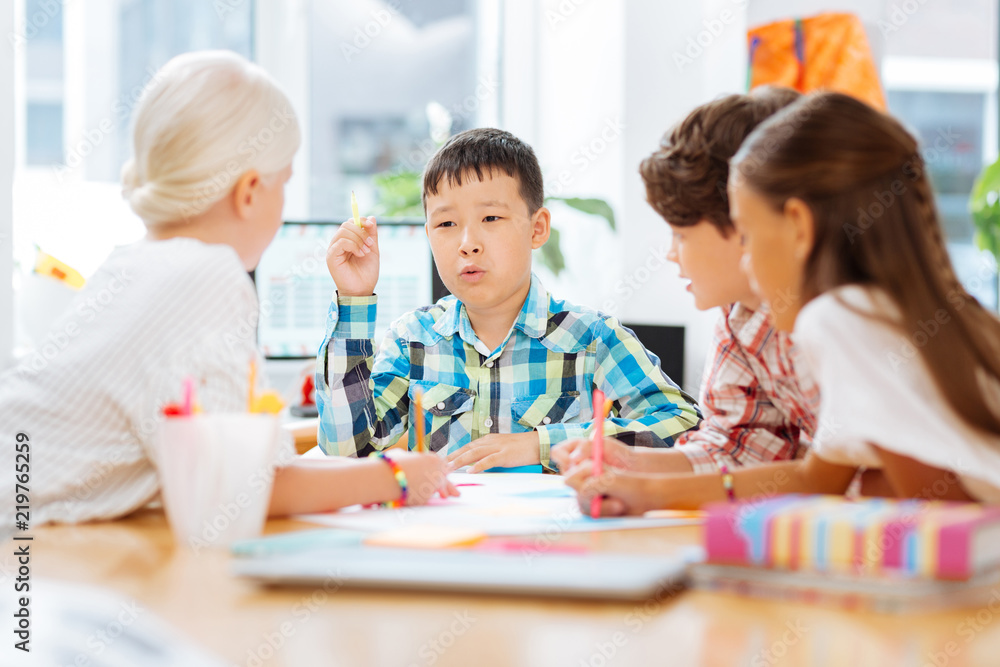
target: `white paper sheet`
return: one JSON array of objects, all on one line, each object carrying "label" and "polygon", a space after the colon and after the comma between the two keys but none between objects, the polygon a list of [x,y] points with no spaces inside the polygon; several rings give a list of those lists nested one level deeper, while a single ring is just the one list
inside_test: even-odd
[{"label": "white paper sheet", "polygon": [[698,524],[697,519],[631,517],[594,519],[582,515],[579,510],[575,490],[566,486],[561,476],[527,473],[452,473],[449,478],[461,492],[460,498],[434,499],[426,506],[395,509],[365,509],[355,506],[333,513],[302,515],[296,518],[326,526],[374,532],[379,532],[412,525],[443,525],[478,529],[492,536],[531,535],[557,535],[564,532],[584,532]]}]

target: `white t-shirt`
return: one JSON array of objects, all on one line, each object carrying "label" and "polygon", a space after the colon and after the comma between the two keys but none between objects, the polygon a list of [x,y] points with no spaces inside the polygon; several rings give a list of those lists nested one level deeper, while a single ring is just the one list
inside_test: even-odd
[{"label": "white t-shirt", "polygon": [[845,303],[865,312],[894,317],[898,311],[887,295],[858,286],[846,286],[821,295],[806,305],[798,315],[793,336],[805,362],[811,367],[822,394],[818,429],[813,450],[831,463],[881,468],[880,458],[872,445],[918,460],[927,465],[956,472],[968,493],[983,501],[1000,502],[1000,437],[986,435],[968,426],[944,399],[920,356],[918,347],[935,329],[931,323],[907,337],[892,327],[846,307]]},{"label": "white t-shirt", "polygon": [[[249,361],[260,358],[256,346],[257,300],[252,284],[235,251],[227,245],[209,245],[193,239],[179,238],[162,241],[142,241],[115,250],[89,281],[35,352],[0,377],[0,436],[4,444],[0,457],[2,505],[0,532],[12,530],[16,433],[25,432],[30,439],[30,525],[52,521],[72,522],[119,517],[145,505],[158,496],[159,485],[153,448],[163,404],[181,401],[183,378],[196,377],[198,401],[206,412],[246,411]],[[290,443],[285,441],[278,457],[287,457]]]}]

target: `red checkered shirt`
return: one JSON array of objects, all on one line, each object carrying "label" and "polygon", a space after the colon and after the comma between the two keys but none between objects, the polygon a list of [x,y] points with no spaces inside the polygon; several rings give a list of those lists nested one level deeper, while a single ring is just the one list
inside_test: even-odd
[{"label": "red checkered shirt", "polygon": [[678,447],[687,457],[696,473],[715,473],[721,463],[731,467],[747,466],[802,457],[816,431],[820,392],[815,383],[804,371],[803,363],[795,364],[795,349],[788,335],[776,330],[766,306],[754,311],[740,304],[724,307],[714,333],[714,352],[707,361],[702,383],[700,403],[704,418],[698,429],[686,432],[678,440]]}]

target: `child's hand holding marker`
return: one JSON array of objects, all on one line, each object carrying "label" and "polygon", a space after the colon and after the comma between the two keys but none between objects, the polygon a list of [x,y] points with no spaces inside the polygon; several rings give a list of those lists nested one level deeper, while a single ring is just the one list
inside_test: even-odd
[{"label": "child's hand holding marker", "polygon": [[[568,471],[575,466],[592,457],[593,440],[589,438],[566,441],[552,448],[550,455],[561,471]],[[605,465],[615,468],[639,472],[644,470],[642,462],[635,448],[629,446],[614,438],[604,438],[603,460]]]},{"label": "child's hand holding marker", "polygon": [[[614,469],[609,469],[605,466],[600,475],[595,474],[595,467],[593,461],[587,460],[566,474],[565,483],[576,490],[578,495],[578,504],[582,513],[594,518],[601,517],[629,515],[641,515],[648,511],[666,506],[659,499],[658,491],[663,485],[650,484],[647,480],[654,479],[651,475]],[[596,515],[591,513],[595,508],[595,500],[599,500],[599,510]]]},{"label": "child's hand holding marker", "polygon": [[[407,505],[424,505],[436,494],[443,498],[460,496],[459,490],[447,479],[448,470],[445,462],[437,454],[402,451],[393,449],[391,453],[392,458],[405,473],[408,482]],[[386,481],[387,485],[392,490],[394,482]]]},{"label": "child's hand holding marker", "polygon": [[327,253],[327,266],[341,296],[372,296],[377,283],[379,274],[379,255],[377,225],[374,217],[361,218],[357,213],[356,200],[352,195],[352,207],[355,219],[345,221],[331,240]]}]

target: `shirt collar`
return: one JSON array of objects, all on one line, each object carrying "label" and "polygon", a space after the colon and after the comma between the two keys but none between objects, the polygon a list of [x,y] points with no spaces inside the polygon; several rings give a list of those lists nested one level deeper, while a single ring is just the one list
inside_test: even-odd
[{"label": "shirt collar", "polygon": [[[541,338],[547,331],[549,296],[539,279],[532,273],[528,294],[513,327],[521,331],[526,335],[533,338]],[[460,301],[452,297],[444,312],[433,327],[435,332],[444,337],[450,337],[458,333],[463,340],[474,346],[478,339],[475,335],[464,304]]]},{"label": "shirt collar", "polygon": [[774,332],[768,304],[762,303],[755,311],[739,303],[732,305],[727,315],[728,322],[735,337],[744,348],[755,354],[760,354],[764,346]]}]

